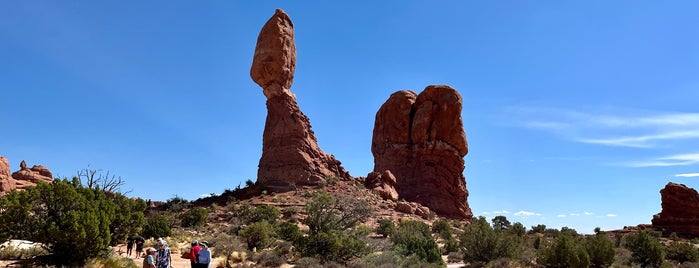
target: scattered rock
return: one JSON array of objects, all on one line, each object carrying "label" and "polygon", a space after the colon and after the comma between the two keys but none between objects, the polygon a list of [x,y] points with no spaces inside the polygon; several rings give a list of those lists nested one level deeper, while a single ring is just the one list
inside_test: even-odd
[{"label": "scattered rock", "polygon": [[395,210],[399,212],[403,212],[404,213],[417,215],[423,218],[424,219],[429,219],[432,217],[430,209],[415,202],[399,201],[396,205]]},{"label": "scattered rock", "polygon": [[468,193],[463,172],[465,164],[463,158],[469,152],[461,116],[462,98],[457,91],[447,85],[430,85],[419,95],[414,92],[406,90],[393,93],[377,112],[372,142],[372,150],[375,160],[374,172],[390,170],[397,180],[396,189],[400,198],[422,204],[442,216],[459,219],[471,219],[472,213],[467,202]]},{"label": "scattered rock", "polygon": [[401,201],[396,204],[395,210],[401,212],[409,214],[415,214],[415,207],[411,206],[410,203],[403,201]]},{"label": "scattered rock", "polygon": [[303,185],[317,185],[325,182],[326,178],[335,177],[341,179],[351,179],[350,175],[333,156],[325,153],[319,147],[308,117],[302,113],[296,101],[296,97],[290,90],[293,81],[296,58],[293,25],[288,15],[278,8],[275,13],[263,27],[259,35],[251,69],[251,76],[254,81],[263,88],[263,92],[267,99],[267,106],[268,112],[263,137],[263,150],[258,169],[258,183],[262,188],[273,191],[287,191]]},{"label": "scattered rock", "polygon": [[365,187],[372,190],[376,191],[383,199],[387,200],[391,200],[395,201],[398,200],[398,194],[395,188],[396,184],[396,179],[394,175],[388,170],[386,170],[381,173],[377,172],[373,172],[369,173],[365,180]]},{"label": "scattered rock", "polygon": [[668,232],[675,232],[679,234],[689,234],[695,236],[699,236],[699,193],[694,189],[688,187],[683,184],[669,182],[660,192],[661,196],[661,203],[662,209],[660,213],[653,216],[652,223],[652,227],[663,229]]}]

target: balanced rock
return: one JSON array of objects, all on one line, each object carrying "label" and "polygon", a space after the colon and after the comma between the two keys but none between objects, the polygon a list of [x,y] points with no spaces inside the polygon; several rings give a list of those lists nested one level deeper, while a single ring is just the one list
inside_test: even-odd
[{"label": "balanced rock", "polygon": [[8,192],[16,189],[16,184],[13,178],[12,178],[10,169],[9,162],[5,157],[0,156],[0,195],[2,195]]},{"label": "balanced rock", "polygon": [[661,196],[661,205],[662,209],[660,213],[653,216],[652,223],[653,227],[663,229],[669,232],[675,232],[679,234],[687,234],[695,236],[699,236],[699,193],[694,189],[688,187],[683,184],[669,182],[660,192]]},{"label": "balanced rock", "polygon": [[391,200],[395,201],[398,200],[398,194],[395,188],[396,184],[396,179],[389,169],[382,172],[373,172],[369,173],[365,180],[365,188],[376,191],[383,199],[387,200]]},{"label": "balanced rock", "polygon": [[263,92],[267,99],[266,104],[268,111],[263,137],[263,151],[259,164],[257,181],[263,188],[274,191],[281,191],[292,190],[294,186],[311,185],[316,185],[330,177],[345,179],[351,178],[349,174],[333,156],[325,153],[319,147],[308,117],[302,113],[296,101],[296,97],[290,90],[293,81],[296,58],[293,24],[288,16],[281,9],[277,9],[274,14],[263,27],[258,38],[250,74],[253,80],[263,88]]},{"label": "balanced rock", "polygon": [[468,152],[468,146],[461,116],[462,96],[454,89],[445,85],[430,85],[419,95],[412,91],[404,90],[393,93],[377,112],[372,141],[372,152],[374,156],[374,172],[390,170],[397,180],[396,189],[400,198],[422,204],[442,216],[459,219],[471,219],[472,213],[467,202],[468,193],[463,172],[465,166],[464,157]]}]

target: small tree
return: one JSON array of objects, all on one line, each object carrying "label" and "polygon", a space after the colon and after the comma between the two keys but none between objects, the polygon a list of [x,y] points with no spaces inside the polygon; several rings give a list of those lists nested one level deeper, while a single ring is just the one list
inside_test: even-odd
[{"label": "small tree", "polygon": [[247,243],[249,251],[255,249],[253,248],[262,249],[266,248],[270,245],[275,241],[276,234],[272,225],[266,221],[262,221],[260,222],[255,222],[251,224],[243,229],[239,231],[239,235]]},{"label": "small tree", "polygon": [[607,267],[611,266],[614,261],[615,250],[613,242],[609,239],[605,233],[598,230],[596,230],[596,234],[593,236],[585,239],[585,248],[589,256],[590,262],[591,267]]},{"label": "small tree", "polygon": [[692,245],[688,243],[684,242],[676,241],[672,241],[666,248],[667,255],[667,259],[676,261],[680,263],[689,262],[695,262],[699,261],[699,251]]},{"label": "small tree", "polygon": [[208,216],[207,209],[200,207],[196,207],[187,211],[182,214],[181,221],[182,227],[200,227],[204,225]]},{"label": "small tree", "polygon": [[492,226],[494,230],[499,231],[503,231],[507,230],[511,227],[511,223],[510,222],[505,216],[501,215],[497,216],[492,219]]},{"label": "small tree", "polygon": [[396,248],[396,250],[405,256],[409,256],[414,255],[421,260],[431,263],[435,263],[442,264],[441,253],[437,244],[432,237],[429,226],[423,222],[412,220],[402,220],[393,234],[390,238]]},{"label": "small tree", "polygon": [[248,204],[244,204],[236,210],[236,214],[242,221],[242,223],[247,224],[264,221],[266,221],[271,224],[275,223],[281,214],[280,209],[274,206],[262,205],[254,207]]},{"label": "small tree", "polygon": [[632,257],[633,261],[641,265],[641,267],[659,267],[663,264],[664,254],[663,248],[659,241],[648,232],[645,230],[635,234],[629,234],[625,236],[625,241],[624,246],[632,252]]},{"label": "small tree", "polygon": [[511,227],[509,230],[510,233],[516,235],[517,237],[521,237],[525,235],[526,233],[526,228],[523,224],[519,222],[515,222]]},{"label": "small tree", "polygon": [[542,224],[537,224],[539,225],[533,226],[531,228],[530,233],[539,233],[543,234],[544,233],[546,229],[546,225]]},{"label": "small tree", "polygon": [[585,249],[577,239],[569,234],[561,234],[556,240],[554,244],[548,246],[540,251],[537,259],[539,263],[547,267],[562,268],[587,268],[590,264],[590,259]]},{"label": "small tree", "polygon": [[170,223],[172,222],[170,218],[163,214],[152,214],[146,217],[146,223],[143,228],[142,235],[147,238],[154,237],[167,237],[172,235]]},{"label": "small tree", "polygon": [[381,235],[385,238],[393,233],[395,229],[395,226],[393,220],[389,218],[384,218],[379,220],[377,230],[376,228],[376,233]]},{"label": "small tree", "polygon": [[486,263],[501,258],[510,258],[515,256],[518,245],[518,239],[514,237],[506,232],[497,231],[491,228],[487,221],[484,217],[479,217],[478,219],[474,219],[472,223],[466,228],[461,236],[461,246],[464,251],[464,262],[482,262]]}]

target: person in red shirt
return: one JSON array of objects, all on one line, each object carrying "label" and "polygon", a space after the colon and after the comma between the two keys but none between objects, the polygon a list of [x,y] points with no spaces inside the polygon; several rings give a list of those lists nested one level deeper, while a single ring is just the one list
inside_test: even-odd
[{"label": "person in red shirt", "polygon": [[193,268],[197,268],[198,262],[198,254],[201,249],[197,240],[194,240],[191,244],[192,246],[190,251],[190,255],[191,267]]}]

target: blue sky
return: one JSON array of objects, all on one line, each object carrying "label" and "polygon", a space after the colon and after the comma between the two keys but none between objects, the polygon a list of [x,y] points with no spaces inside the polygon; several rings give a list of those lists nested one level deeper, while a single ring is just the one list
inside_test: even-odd
[{"label": "blue sky", "polygon": [[0,1],[0,118],[4,125],[0,140],[0,155],[7,156],[14,171],[21,160],[49,167],[58,176],[69,177],[88,165],[122,176],[131,195],[163,201],[176,195],[192,200],[203,194],[219,193],[255,178],[262,145],[262,133],[266,116],[265,97],[248,76],[258,32],[277,7],[285,10],[294,21],[298,60],[293,89],[303,112],[308,115],[322,149],[335,155],[354,176],[364,176],[372,169],[371,138],[375,113],[392,92],[403,89],[420,91],[430,84],[449,84],[463,94],[463,120],[470,147],[465,170],[471,208],[476,215],[493,216],[501,214],[529,226],[541,223],[551,227],[569,226],[588,233],[596,226],[611,229],[648,222],[661,209],[659,190],[670,180],[699,189],[699,107],[699,27],[699,3],[692,1],[383,1],[310,2],[304,1],[80,1],[58,2]]}]

